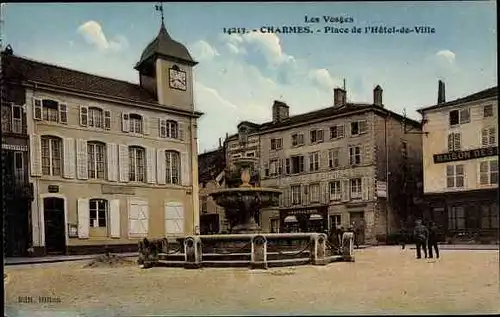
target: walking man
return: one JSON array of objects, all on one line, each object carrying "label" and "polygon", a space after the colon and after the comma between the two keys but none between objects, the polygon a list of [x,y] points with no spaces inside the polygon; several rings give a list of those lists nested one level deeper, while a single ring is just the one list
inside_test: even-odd
[{"label": "walking man", "polygon": [[428,238],[429,238],[429,232],[427,228],[423,225],[421,220],[417,220],[416,225],[413,232],[416,244],[416,253],[417,259],[421,259],[421,250],[423,250],[425,257],[426,259],[427,257],[427,250],[426,250]]},{"label": "walking man", "polygon": [[438,239],[438,228],[435,222],[431,221],[430,224],[429,232],[428,245],[429,258],[433,258],[433,247],[436,254],[436,258],[439,258]]}]

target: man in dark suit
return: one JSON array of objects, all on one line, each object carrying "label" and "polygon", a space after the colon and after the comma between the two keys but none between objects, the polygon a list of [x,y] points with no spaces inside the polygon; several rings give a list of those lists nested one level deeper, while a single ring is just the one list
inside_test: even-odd
[{"label": "man in dark suit", "polygon": [[416,244],[416,253],[417,259],[421,259],[421,248],[423,251],[426,259],[427,257],[427,249],[426,249],[429,236],[429,232],[427,228],[423,225],[421,220],[417,220],[415,228],[413,233]]},{"label": "man in dark suit", "polygon": [[436,255],[437,258],[439,258],[438,239],[438,228],[435,222],[431,221],[430,224],[429,231],[428,246],[429,258],[433,258],[433,248],[434,248]]}]

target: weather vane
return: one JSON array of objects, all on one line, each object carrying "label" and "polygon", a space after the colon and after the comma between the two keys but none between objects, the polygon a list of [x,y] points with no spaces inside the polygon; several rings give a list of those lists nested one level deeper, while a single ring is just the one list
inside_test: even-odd
[{"label": "weather vane", "polygon": [[155,9],[161,13],[161,16],[162,24],[164,24],[164,17],[163,2],[159,2],[161,3],[159,5],[155,5]]}]

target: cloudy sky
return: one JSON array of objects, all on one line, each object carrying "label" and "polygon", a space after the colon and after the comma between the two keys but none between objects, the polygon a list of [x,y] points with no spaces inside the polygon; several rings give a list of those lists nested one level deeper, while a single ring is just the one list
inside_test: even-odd
[{"label": "cloudy sky", "polygon": [[[199,64],[195,69],[195,104],[197,109],[205,113],[199,124],[199,151],[210,150],[217,146],[218,138],[234,132],[239,121],[248,120],[260,123],[270,120],[272,100],[279,99],[288,103],[292,115],[332,106],[333,90],[345,77],[349,102],[372,102],[372,88],[379,83],[384,90],[384,105],[397,113],[405,112],[412,118],[419,119],[416,109],[433,104],[437,99],[437,79],[445,79],[447,99],[454,99],[496,85],[497,81],[496,6],[494,1],[481,2],[357,3],[170,3],[165,4],[166,27],[173,38],[186,45]],[[160,20],[153,3],[80,3],[64,4],[48,3],[44,4],[8,4],[2,7],[4,19],[4,44],[12,44],[15,54],[87,72],[137,83],[138,75],[133,68],[144,48],[158,33]],[[253,33],[242,35],[223,33],[223,28],[234,27],[259,28],[263,26],[305,26],[305,15],[310,17],[337,16],[351,17],[354,22],[339,24],[315,23],[311,27],[322,29],[326,26],[346,28],[373,26],[404,27],[427,26],[435,28],[435,34],[378,35],[374,34],[275,34]]]}]

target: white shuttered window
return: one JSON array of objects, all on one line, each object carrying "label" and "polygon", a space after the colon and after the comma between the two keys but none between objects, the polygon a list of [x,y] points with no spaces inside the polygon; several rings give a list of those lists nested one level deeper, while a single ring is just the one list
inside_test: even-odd
[{"label": "white shuttered window", "polygon": [[184,235],[184,209],[182,203],[177,203],[171,202],[169,203],[165,203],[165,209],[164,207],[165,217],[165,232],[166,236],[177,235]]},{"label": "white shuttered window", "polygon": [[129,220],[129,237],[147,237],[149,229],[149,217],[148,202],[144,200],[131,199],[129,202],[129,206],[128,210],[129,212],[128,216]]}]

